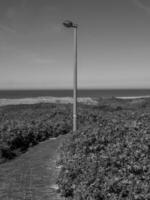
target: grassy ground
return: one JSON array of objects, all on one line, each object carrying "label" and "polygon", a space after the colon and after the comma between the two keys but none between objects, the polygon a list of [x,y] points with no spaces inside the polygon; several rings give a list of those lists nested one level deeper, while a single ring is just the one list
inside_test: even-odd
[{"label": "grassy ground", "polygon": [[58,169],[56,167],[56,162],[58,155],[58,150],[57,152],[58,147],[64,138],[64,136],[61,136],[54,140],[50,139],[44,142],[42,142],[38,145],[32,148],[27,152],[19,157],[13,160],[6,163],[0,165],[0,199],[3,200],[55,200],[60,199],[56,191],[53,187],[55,184],[56,178],[58,173]]}]

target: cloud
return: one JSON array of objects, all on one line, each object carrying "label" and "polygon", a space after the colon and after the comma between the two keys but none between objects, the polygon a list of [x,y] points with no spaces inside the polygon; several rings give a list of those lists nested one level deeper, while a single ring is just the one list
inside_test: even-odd
[{"label": "cloud", "polygon": [[146,6],[142,1],[143,0],[133,0],[133,2],[135,5],[141,9],[142,9],[148,13],[149,15],[150,13],[150,7]]},{"label": "cloud", "polygon": [[16,33],[16,30],[11,27],[4,25],[0,24],[0,31],[5,32],[7,32]]}]

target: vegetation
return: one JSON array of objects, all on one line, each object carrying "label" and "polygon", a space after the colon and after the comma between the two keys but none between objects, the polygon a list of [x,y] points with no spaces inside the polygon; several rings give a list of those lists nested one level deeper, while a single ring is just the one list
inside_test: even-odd
[{"label": "vegetation", "polygon": [[37,144],[42,141],[51,137],[56,137],[61,134],[69,133],[60,150],[60,158],[59,162],[62,166],[58,179],[59,190],[62,196],[69,200],[122,200],[128,200],[132,199],[139,200],[150,200],[150,194],[150,120],[150,99],[126,100],[112,98],[110,99],[99,99],[97,106],[79,104],[78,113],[78,130],[75,134],[71,132],[72,126],[72,105],[52,104],[19,105],[15,106],[0,107],[0,154],[1,160],[10,159],[25,151],[30,147]]},{"label": "vegetation", "polygon": [[65,199],[84,200],[109,200],[127,199],[146,200],[150,199],[150,123],[150,103],[149,99],[145,100],[123,100],[111,99],[110,101],[100,102],[98,106],[88,110],[88,114],[85,112],[82,116],[85,120],[86,125],[82,127],[75,133],[71,133],[61,148],[61,158],[59,162],[62,166],[58,181],[61,194],[67,198]]},{"label": "vegetation", "polygon": [[8,106],[0,108],[0,154],[1,162],[7,159],[11,159],[21,153],[25,151],[30,147],[37,144],[42,141],[52,137],[56,137],[61,134],[65,134],[69,132],[72,126],[71,113],[71,109],[70,105],[44,104],[36,104],[34,105],[26,105]]}]

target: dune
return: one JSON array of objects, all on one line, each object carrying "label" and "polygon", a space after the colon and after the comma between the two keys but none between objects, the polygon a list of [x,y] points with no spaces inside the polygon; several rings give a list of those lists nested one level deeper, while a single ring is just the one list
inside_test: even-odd
[{"label": "dune", "polygon": [[[10,105],[25,104],[29,104],[46,103],[57,103],[64,104],[73,103],[73,98],[71,97],[39,97],[35,98],[30,98],[14,99],[0,99],[0,106]],[[78,98],[78,102],[83,103],[90,105],[96,105],[97,103],[97,101],[89,97],[84,97],[82,98]]]}]

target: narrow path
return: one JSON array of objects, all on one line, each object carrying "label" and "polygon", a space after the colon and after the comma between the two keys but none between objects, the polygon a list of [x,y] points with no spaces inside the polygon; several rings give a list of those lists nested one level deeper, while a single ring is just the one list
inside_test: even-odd
[{"label": "narrow path", "polygon": [[55,183],[58,172],[56,168],[56,160],[58,156],[58,147],[64,138],[66,136],[61,136],[53,140],[51,139],[41,143],[38,145],[32,148],[27,152],[14,160],[0,165],[0,199],[3,200],[59,200],[61,199],[53,187]]}]

